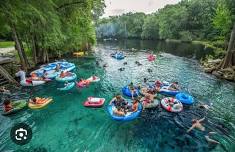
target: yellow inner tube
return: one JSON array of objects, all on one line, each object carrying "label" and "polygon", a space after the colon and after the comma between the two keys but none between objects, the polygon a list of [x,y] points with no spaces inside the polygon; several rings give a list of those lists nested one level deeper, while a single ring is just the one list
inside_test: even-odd
[{"label": "yellow inner tube", "polygon": [[28,103],[28,107],[32,109],[39,109],[44,107],[49,104],[49,103],[53,101],[53,99],[49,98],[41,98],[45,100],[44,103],[40,104],[35,104],[31,102]]},{"label": "yellow inner tube", "polygon": [[84,56],[85,54],[85,52],[74,52],[73,55],[78,56]]}]

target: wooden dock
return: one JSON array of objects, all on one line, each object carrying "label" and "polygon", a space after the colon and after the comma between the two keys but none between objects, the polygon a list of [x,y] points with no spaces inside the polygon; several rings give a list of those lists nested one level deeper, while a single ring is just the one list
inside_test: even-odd
[{"label": "wooden dock", "polygon": [[7,72],[8,71],[4,69],[2,65],[7,64],[9,64],[13,62],[14,60],[12,58],[8,57],[0,56],[0,86],[5,85],[9,83],[18,84],[18,82]]}]

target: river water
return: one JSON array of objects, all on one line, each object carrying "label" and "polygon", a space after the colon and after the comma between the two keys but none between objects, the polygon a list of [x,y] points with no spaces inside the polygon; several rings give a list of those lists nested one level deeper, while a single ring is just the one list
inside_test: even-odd
[{"label": "river water", "polygon": [[[76,64],[77,68],[75,71],[79,78],[87,78],[94,74],[100,77],[101,81],[81,90],[74,88],[67,92],[60,92],[56,88],[61,87],[62,84],[55,82],[51,82],[44,85],[32,88],[23,88],[19,93],[26,93],[25,97],[30,94],[34,96],[53,97],[54,101],[44,109],[40,110],[33,110],[27,109],[9,117],[0,116],[0,151],[43,151],[56,152],[60,151],[64,152],[97,151],[105,152],[116,151],[146,151],[177,152],[188,151],[203,152],[201,151],[231,152],[235,150],[234,141],[235,143],[235,84],[224,80],[219,80],[212,76],[204,73],[197,60],[209,53],[203,46],[194,46],[191,44],[172,44],[160,42],[146,41],[133,41],[111,42],[99,42],[95,48],[94,57],[89,59],[74,58],[66,59]],[[184,92],[188,92],[195,97],[195,104],[191,106],[185,106],[183,112],[176,114],[167,112],[159,106],[157,109],[147,110],[143,111],[140,117],[133,121],[129,122],[118,122],[111,120],[106,110],[106,106],[114,94],[119,93],[122,87],[130,82],[141,83],[145,77],[152,81],[157,79],[168,81],[178,81]],[[33,131],[33,138],[27,145],[19,146],[13,143],[9,137],[10,129],[13,124],[19,122],[24,122],[30,125]],[[94,109],[83,107],[83,103],[88,96],[104,97],[106,101],[104,108]],[[190,133],[185,132],[191,125],[191,119],[198,118],[207,117],[203,124],[206,128],[206,133],[194,130]],[[109,54],[119,49],[123,50],[127,56],[123,61],[118,61],[110,57]],[[210,131],[218,132],[212,138],[222,143],[216,146],[208,144],[204,137]],[[154,62],[147,61],[147,53],[152,53],[157,54],[157,60]],[[206,111],[197,107],[202,103],[212,105],[211,111]],[[137,66],[134,61],[138,61],[144,65]],[[125,68],[125,71],[119,71],[118,68]],[[101,66],[107,63],[107,69]],[[127,61],[127,65],[122,64]]]}]

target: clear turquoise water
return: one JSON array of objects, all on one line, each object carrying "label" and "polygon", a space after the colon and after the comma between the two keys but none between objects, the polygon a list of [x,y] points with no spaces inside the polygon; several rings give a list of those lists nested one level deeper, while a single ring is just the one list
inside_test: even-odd
[{"label": "clear turquoise water", "polygon": [[[235,133],[234,125],[235,121],[233,117],[235,113],[235,84],[227,81],[217,79],[210,75],[204,73],[200,67],[197,61],[186,58],[164,53],[154,62],[148,62],[146,58],[148,52],[143,49],[150,49],[145,45],[141,45],[137,51],[125,51],[127,56],[125,60],[119,61],[109,57],[109,54],[119,48],[131,49],[135,46],[127,44],[124,45],[119,43],[111,44],[107,43],[97,45],[94,53],[95,59],[67,59],[76,64],[78,68],[75,71],[79,78],[88,78],[94,73],[101,78],[100,82],[91,84],[89,87],[81,90],[74,89],[68,92],[62,92],[55,90],[62,85],[55,82],[33,88],[25,88],[20,92],[26,92],[35,96],[44,96],[53,97],[54,102],[46,108],[42,110],[32,110],[28,109],[10,117],[6,117],[0,116],[0,151],[41,151],[60,152],[100,151],[104,152],[115,151],[154,151],[169,152],[174,151],[178,152],[185,151],[234,151]],[[153,80],[157,79],[169,81],[178,81],[184,90],[195,96],[196,102],[192,107],[184,107],[184,112],[177,114],[169,113],[161,108],[144,111],[139,118],[131,122],[118,122],[111,120],[106,111],[105,107],[97,109],[85,108],[82,104],[88,96],[104,97],[107,105],[114,94],[120,92],[121,88],[129,82],[132,81],[136,83],[142,82],[144,77]],[[29,144],[22,146],[18,146],[11,142],[9,135],[11,126],[17,122],[27,122],[33,129],[33,138]],[[190,127],[192,118],[200,118],[204,116],[207,118],[204,124],[208,131],[215,131],[219,133],[214,138],[222,143],[216,146],[208,145],[204,138],[203,132],[195,131],[187,135],[186,130]],[[213,111],[206,112],[196,107],[200,103],[213,103]],[[108,67],[104,69],[96,65],[96,60],[101,65],[108,63]],[[137,66],[134,62],[138,60],[144,66]],[[125,70],[121,72],[117,69],[125,66]],[[152,69],[154,72],[149,73],[147,69]],[[122,64],[127,61],[127,65]],[[190,53],[193,56],[195,52]],[[163,51],[158,49],[156,51]]]}]

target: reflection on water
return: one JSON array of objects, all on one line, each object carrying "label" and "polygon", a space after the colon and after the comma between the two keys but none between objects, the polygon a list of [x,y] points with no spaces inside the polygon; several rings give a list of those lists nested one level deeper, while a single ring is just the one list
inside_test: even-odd
[{"label": "reflection on water", "polygon": [[109,48],[114,48],[118,45],[117,49],[126,50],[130,50],[130,51],[134,49],[141,50],[154,51],[159,52],[163,52],[170,53],[174,55],[185,57],[188,57],[198,59],[205,57],[208,54],[212,54],[213,52],[214,51],[210,48],[205,47],[204,45],[198,44],[174,42],[157,41],[151,40],[138,40],[132,39],[134,40],[127,40],[113,41],[109,41],[99,42],[107,46],[111,47]]},{"label": "reflection on water", "polygon": [[[79,78],[87,78],[94,74],[98,75],[101,79],[101,81],[81,90],[74,89],[67,92],[61,92],[55,89],[61,87],[61,83],[51,82],[45,85],[36,87],[32,89],[25,89],[26,92],[31,93],[35,96],[52,96],[54,100],[47,108],[40,110],[26,110],[16,115],[9,117],[0,116],[0,151],[14,150],[33,151],[41,151],[45,150],[54,152],[59,151],[120,151],[157,151],[166,152],[197,151],[233,151],[234,147],[235,131],[234,124],[235,88],[234,84],[223,80],[219,80],[203,72],[197,61],[180,56],[198,56],[196,52],[188,53],[186,48],[179,45],[176,47],[180,50],[175,51],[176,46],[160,47],[158,43],[148,42],[128,42],[107,43],[98,43],[94,55],[97,58],[88,60],[78,58],[68,59],[79,67],[75,71]],[[196,103],[192,106],[184,106],[183,112],[176,114],[167,112],[160,107],[150,110],[145,110],[138,119],[131,122],[117,122],[112,120],[107,113],[105,108],[95,109],[83,107],[83,103],[88,96],[105,97],[107,106],[113,95],[119,92],[123,86],[132,81],[136,83],[142,82],[144,78],[148,78],[151,82],[157,79],[169,81],[178,81],[184,91],[194,95]],[[27,122],[33,129],[33,137],[31,142],[27,145],[21,147],[14,144],[10,141],[9,134],[10,127],[14,122]],[[206,117],[204,124],[207,130],[205,133],[195,130],[190,133],[185,132],[191,125],[191,120],[195,118],[201,118]],[[218,134],[212,137],[217,140],[222,144],[216,146],[208,145],[204,137],[210,131],[216,131]],[[117,61],[109,56],[110,53],[121,48],[125,48],[124,50],[127,57],[121,61]],[[148,50],[167,51],[167,53],[158,54],[156,62],[148,62],[147,57]],[[206,111],[197,106],[202,103],[212,104],[212,111]],[[138,61],[143,65],[139,66],[134,61]],[[117,69],[125,67],[124,72]],[[106,69],[101,66],[107,63]],[[136,50],[127,50],[135,47]],[[127,61],[127,65],[122,64]],[[150,73],[148,69],[153,70]]]}]

